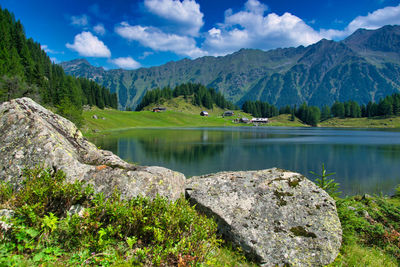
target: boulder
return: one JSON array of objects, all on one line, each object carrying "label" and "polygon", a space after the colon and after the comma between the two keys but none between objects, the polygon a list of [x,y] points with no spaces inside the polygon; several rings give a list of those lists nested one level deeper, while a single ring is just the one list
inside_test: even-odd
[{"label": "boulder", "polygon": [[185,178],[183,174],[161,167],[150,167],[133,165],[124,161],[109,151],[97,149],[95,145],[87,141],[73,123],[66,119],[51,112],[28,98],[21,98],[0,104],[0,179],[10,182],[17,187],[21,184],[23,168],[32,168],[38,165],[43,165],[54,170],[61,170],[66,173],[68,182],[72,182],[76,180],[83,180],[93,185],[96,192],[102,192],[107,196],[111,194],[115,188],[119,190],[123,198],[129,198],[139,195],[153,197],[157,194],[174,200],[184,193],[184,184]]},{"label": "boulder", "polygon": [[186,197],[202,212],[216,219],[221,234],[235,245],[241,246],[245,253],[261,265],[270,266],[282,266],[286,265],[295,266],[322,266],[330,263],[337,257],[341,243],[341,225],[337,213],[335,202],[326,192],[300,174],[274,168],[265,170],[255,171],[223,172],[191,178],[186,181]]}]

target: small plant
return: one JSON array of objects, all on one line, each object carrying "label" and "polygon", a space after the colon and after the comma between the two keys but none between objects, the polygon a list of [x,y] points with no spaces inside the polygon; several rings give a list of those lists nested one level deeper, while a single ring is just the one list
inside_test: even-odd
[{"label": "small plant", "polygon": [[339,190],[339,183],[336,183],[334,179],[327,179],[327,177],[337,174],[335,173],[327,173],[327,171],[324,166],[324,162],[322,165],[322,173],[318,174],[312,171],[310,171],[310,173],[318,177],[320,177],[315,179],[315,184],[327,192],[330,196],[335,198],[339,197],[341,193]]},{"label": "small plant", "polygon": [[[20,266],[45,265],[51,262],[61,266],[66,265],[74,266],[85,264],[108,266],[123,263],[130,265],[148,265],[159,266],[170,265],[197,266],[209,261],[215,260],[215,251],[219,249],[221,243],[216,234],[217,226],[214,221],[198,213],[183,197],[174,202],[158,196],[152,199],[139,196],[128,200],[122,199],[118,190],[109,196],[99,193],[94,193],[94,189],[81,182],[67,183],[64,172],[38,167],[24,172],[25,179],[19,191],[15,191],[7,184],[0,181],[0,205],[15,211],[15,217],[10,221],[13,225],[9,232],[4,233],[0,231],[0,266]],[[85,210],[80,214],[71,215],[68,211],[73,205],[80,205]]]}]

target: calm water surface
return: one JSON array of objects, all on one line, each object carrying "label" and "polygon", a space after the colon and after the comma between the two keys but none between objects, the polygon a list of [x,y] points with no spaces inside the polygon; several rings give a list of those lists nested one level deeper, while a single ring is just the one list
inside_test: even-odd
[{"label": "calm water surface", "polygon": [[378,193],[389,194],[393,193],[395,186],[400,184],[400,130],[309,128],[255,127],[237,127],[229,128],[163,129],[143,129],[115,132],[110,135],[96,138],[92,140],[96,145],[113,152],[125,160],[138,163],[142,165],[160,165],[184,173],[187,177],[220,171],[235,170],[253,170],[277,167],[294,171],[301,173],[312,179],[311,171],[320,172],[322,162],[329,172],[336,172],[335,180],[340,183],[343,195],[351,195],[359,193]]}]

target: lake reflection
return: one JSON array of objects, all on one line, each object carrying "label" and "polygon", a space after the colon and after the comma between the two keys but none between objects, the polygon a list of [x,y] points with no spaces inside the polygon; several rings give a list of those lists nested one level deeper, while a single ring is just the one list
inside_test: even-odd
[{"label": "lake reflection", "polygon": [[378,193],[391,194],[397,184],[400,184],[400,131],[392,130],[335,129],[327,128],[237,127],[239,128],[164,129],[144,129],[116,132],[110,135],[94,139],[95,144],[113,152],[126,160],[144,165],[160,165],[184,173],[187,177],[220,171],[233,170],[253,170],[277,167],[299,172],[311,178],[310,171],[320,172],[322,162],[330,172],[336,172],[335,179],[340,183],[343,194],[348,195],[359,193]]}]

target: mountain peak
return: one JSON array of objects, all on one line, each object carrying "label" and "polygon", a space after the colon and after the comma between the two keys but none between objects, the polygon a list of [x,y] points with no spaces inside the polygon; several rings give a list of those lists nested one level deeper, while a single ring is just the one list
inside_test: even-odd
[{"label": "mountain peak", "polygon": [[80,59],[69,60],[71,61],[62,62],[61,64],[77,65],[83,65],[92,66],[87,60],[83,58],[78,58]]},{"label": "mountain peak", "polygon": [[396,25],[387,25],[375,30],[359,29],[352,34],[344,40],[342,42],[350,47],[354,50],[368,50],[384,52],[391,52],[400,53],[400,26]]},{"label": "mountain peak", "polygon": [[96,67],[90,64],[86,59],[82,58],[78,59],[75,59],[70,61],[66,61],[59,64],[63,67],[63,68],[65,72],[71,74],[73,71],[73,75],[77,77],[84,77],[86,78],[95,80],[103,75],[105,71],[103,67]]}]

